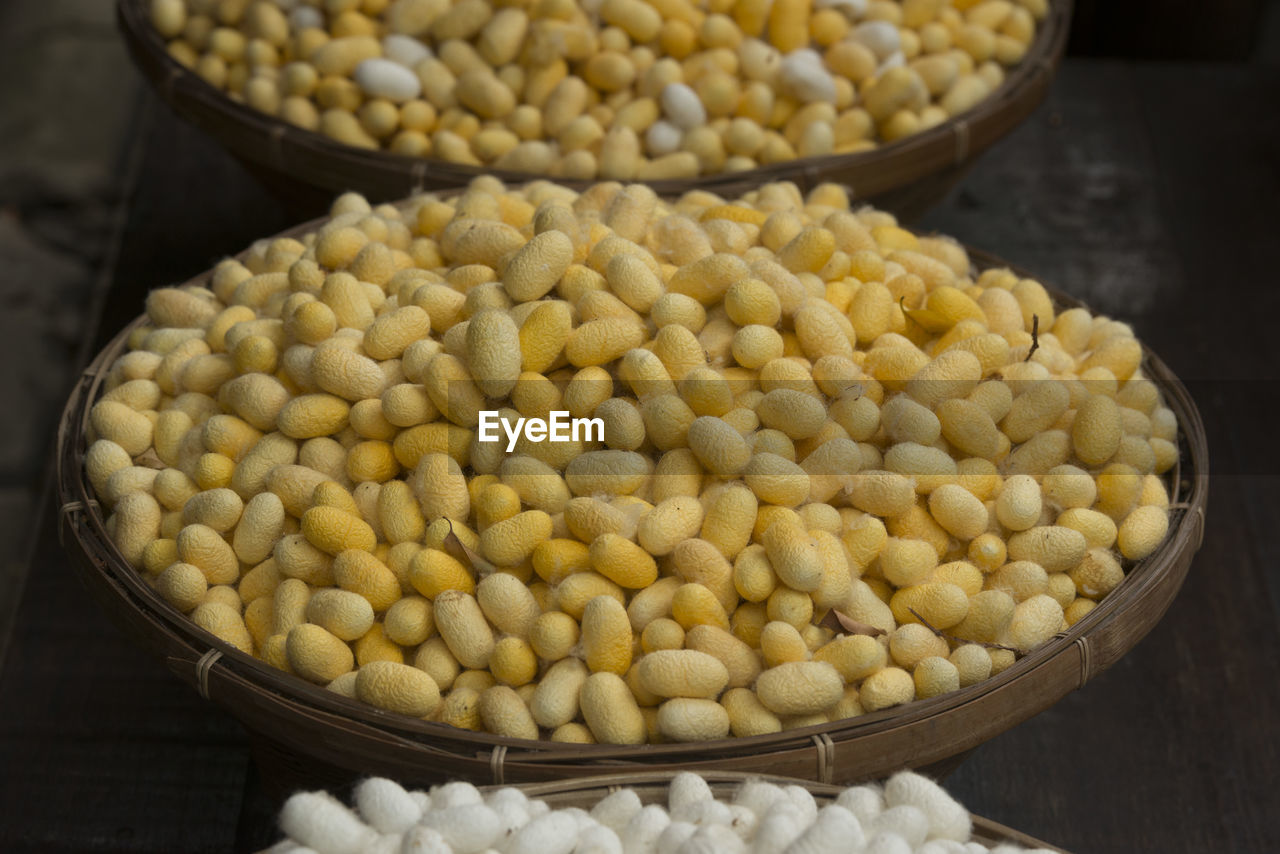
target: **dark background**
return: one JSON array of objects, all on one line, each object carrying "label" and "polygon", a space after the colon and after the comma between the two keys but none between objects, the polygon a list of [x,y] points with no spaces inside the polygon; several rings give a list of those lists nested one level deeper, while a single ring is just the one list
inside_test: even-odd
[{"label": "dark background", "polygon": [[[1280,468],[1275,435],[1280,366],[1274,342],[1280,294],[1280,0],[1079,0],[1070,53],[1045,104],[1021,127],[985,155],[965,181],[918,225],[994,251],[1133,326],[1192,388],[1208,428],[1213,472],[1206,539],[1183,591],[1162,623],[1120,663],[1043,714],[981,747],[947,782],[970,809],[1073,851],[1280,851],[1280,813],[1273,785],[1280,762],[1276,723],[1280,716],[1280,550],[1277,546]],[[65,394],[89,357],[139,310],[145,290],[188,278],[251,241],[300,221],[307,212],[287,209],[208,139],[175,119],[131,70],[104,0],[11,0],[0,6],[0,397],[6,403],[0,437],[0,851],[214,852],[260,848],[276,840],[272,807],[249,758],[245,733],[231,717],[201,700],[120,633],[75,579],[57,542],[48,479],[52,440]]]}]

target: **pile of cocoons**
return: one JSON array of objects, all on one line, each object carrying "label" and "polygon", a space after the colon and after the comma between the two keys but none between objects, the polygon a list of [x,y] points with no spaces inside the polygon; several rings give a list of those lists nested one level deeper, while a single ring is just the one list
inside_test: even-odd
[{"label": "pile of cocoons", "polygon": [[928,129],[969,110],[992,94],[1029,49],[1050,0],[574,0],[453,0],[149,0],[151,21],[174,59],[238,102],[347,145],[457,163],[573,179],[658,180],[746,170],[803,157],[858,152]]},{"label": "pile of cocoons", "polygon": [[666,804],[645,804],[630,787],[615,790],[587,808],[555,808],[512,787],[481,790],[467,783],[446,783],[425,791],[407,791],[389,779],[369,778],[355,787],[353,811],[325,792],[297,793],[286,802],[279,819],[287,838],[263,854],[552,854],[840,854],[1048,854],[1048,849],[1027,849],[1007,842],[992,848],[971,839],[971,814],[933,780],[904,770],[883,784],[852,787],[821,803],[802,785],[753,780],[743,783],[728,801],[717,799],[704,778],[685,771],[672,778]]},{"label": "pile of cocoons", "polygon": [[[85,468],[119,553],[172,606],[224,642],[308,681],[391,712],[521,739],[632,744],[756,735],[835,722],[981,682],[1083,618],[1167,535],[1169,496],[1162,476],[1178,459],[1176,419],[1142,369],[1143,351],[1129,326],[1076,308],[1058,312],[1043,285],[1002,268],[977,272],[954,240],[913,235],[881,211],[853,208],[842,187],[771,184],[734,201],[699,191],[665,202],[644,185],[598,184],[581,194],[543,181],[514,190],[487,176],[460,193],[374,207],[355,194],[338,198],[329,219],[302,236],[263,240],[193,284],[153,291],[91,410]],[[588,427],[551,442],[546,425],[558,411]]]}]

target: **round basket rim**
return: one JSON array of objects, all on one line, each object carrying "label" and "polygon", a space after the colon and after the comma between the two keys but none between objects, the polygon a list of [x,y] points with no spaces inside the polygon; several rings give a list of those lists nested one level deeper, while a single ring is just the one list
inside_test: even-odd
[{"label": "round basket rim", "polygon": [[[1122,583],[1076,624],[1021,658],[1001,673],[957,691],[836,722],[762,735],[693,743],[646,744],[637,746],[558,744],[471,731],[382,711],[275,668],[235,648],[202,629],[160,597],[124,560],[107,534],[103,514],[83,471],[89,411],[116,355],[124,349],[131,331],[146,320],[145,313],[126,326],[92,361],[69,396],[57,437],[56,462],[63,540],[69,527],[77,544],[121,602],[146,617],[152,626],[188,651],[201,680],[207,679],[214,658],[222,677],[240,680],[252,690],[269,693],[296,711],[415,751],[453,757],[482,747],[501,762],[530,762],[542,766],[591,760],[645,762],[715,760],[812,745],[824,739],[838,743],[868,737],[984,702],[999,690],[1029,676],[1063,656],[1078,657],[1082,684],[1094,674],[1088,636],[1142,599],[1144,592],[1161,585],[1185,550],[1197,551],[1202,540],[1209,482],[1207,440],[1202,419],[1185,386],[1156,354],[1143,345],[1143,367],[1148,378],[1158,383],[1178,420],[1180,459],[1172,474],[1170,531],[1156,552],[1130,568]],[[966,248],[975,269],[1006,267],[1022,277],[1035,277],[991,253]],[[327,219],[321,217],[282,232],[274,237],[296,237],[314,230]],[[1016,710],[1013,726],[1043,710],[1068,692],[1062,692],[1037,708]],[[1080,301],[1045,285],[1058,308],[1083,306]],[[179,286],[203,284],[212,273],[208,269]],[[996,728],[979,739],[983,741],[1004,730]],[[201,694],[209,695],[202,680]]]},{"label": "round basket rim", "polygon": [[[335,191],[358,190],[392,198],[431,189],[457,188],[481,175],[491,175],[511,184],[547,179],[579,191],[601,179],[573,179],[461,164],[348,146],[237,102],[171,57],[161,36],[151,27],[145,0],[117,0],[117,22],[137,67],[174,111],[210,134],[238,156],[311,185]],[[789,180],[808,188],[825,181],[837,181],[863,199],[903,187],[952,167],[965,165],[1023,121],[1044,100],[1067,43],[1074,0],[1050,0],[1048,14],[1038,23],[1035,39],[1022,60],[1010,69],[995,91],[968,111],[908,137],[862,152],[801,158],[735,173],[721,173],[693,178],[640,181],[667,197],[696,189],[735,195],[766,182]]]}]

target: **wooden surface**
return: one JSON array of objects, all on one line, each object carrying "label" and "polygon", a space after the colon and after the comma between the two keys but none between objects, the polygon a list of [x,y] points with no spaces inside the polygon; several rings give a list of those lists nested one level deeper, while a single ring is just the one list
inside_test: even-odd
[{"label": "wooden surface", "polygon": [[[947,783],[971,810],[1072,851],[1280,851],[1280,815],[1270,788],[1280,761],[1280,670],[1279,597],[1280,460],[1275,439],[1280,358],[1269,344],[1278,306],[1274,226],[1280,219],[1280,116],[1264,105],[1280,103],[1280,75],[1242,67],[1136,66],[1069,61],[1044,109],[986,156],[962,188],[922,223],[1000,253],[1130,323],[1191,387],[1208,425],[1214,474],[1206,541],[1183,592],[1161,625],[1124,660],[1055,707],[979,749]],[[52,532],[53,508],[47,508],[0,681],[0,851],[222,852],[251,850],[275,840],[272,811],[252,768],[246,736],[234,721],[204,702],[121,636],[73,578]],[[146,112],[133,141],[140,158],[100,340],[137,313],[146,289],[186,278],[220,257],[315,212],[285,210],[203,139],[154,108]]]}]

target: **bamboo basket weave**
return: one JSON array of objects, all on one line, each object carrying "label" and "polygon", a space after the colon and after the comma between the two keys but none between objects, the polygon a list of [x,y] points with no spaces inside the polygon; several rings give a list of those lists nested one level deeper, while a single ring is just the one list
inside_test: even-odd
[{"label": "bamboo basket weave", "polygon": [[[1170,533],[1156,551],[1130,569],[1121,585],[1076,624],[996,676],[951,693],[842,721],[766,735],[689,744],[652,744],[640,746],[570,745],[479,733],[381,711],[278,670],[220,641],[164,601],[122,558],[104,529],[104,515],[83,472],[89,412],[115,359],[126,349],[128,333],[145,319],[139,317],[100,352],[74,387],[59,426],[56,463],[60,505],[59,535],[82,579],[117,621],[163,661],[174,674],[244,723],[268,785],[280,794],[301,786],[336,788],[360,775],[380,775],[418,786],[453,778],[494,784],[539,782],[605,774],[684,770],[771,773],[825,783],[846,783],[879,778],[906,766],[943,776],[976,746],[1040,712],[1112,665],[1150,631],[1176,596],[1203,537],[1209,481],[1206,437],[1202,420],[1185,387],[1155,354],[1145,350],[1144,371],[1159,384],[1179,423],[1180,461],[1172,472]],[[970,251],[977,267],[1008,266],[992,255]],[[1078,301],[1050,290],[1060,307],[1079,306]],[[318,220],[283,234],[293,237],[317,228]],[[185,284],[205,284],[208,272]]]},{"label": "bamboo basket weave", "polygon": [[[173,59],[149,19],[146,0],[117,0],[118,23],[135,63],[163,100],[181,117],[216,139],[221,145],[252,168],[278,195],[300,207],[322,208],[335,192],[356,190],[376,202],[398,199],[425,190],[463,187],[478,175],[489,174],[514,184],[545,176],[457,164],[433,158],[416,158],[347,146],[236,102]],[[698,188],[733,197],[772,181],[794,181],[805,191],[822,182],[837,182],[849,188],[854,196],[910,220],[940,201],[970,168],[979,154],[1024,121],[1045,97],[1067,42],[1073,0],[1051,0],[1050,9],[1023,61],[1009,71],[1001,87],[970,111],[924,131],[866,152],[796,159],[743,172],[648,182],[658,194],[671,196]],[[582,190],[593,181],[555,179],[561,184]]]},{"label": "bamboo basket weave", "polygon": [[[518,786],[530,799],[542,799],[555,809],[576,807],[588,810],[610,793],[627,787],[635,791],[643,804],[665,804],[674,772],[638,772],[632,773],[599,775],[591,778],[528,784]],[[743,783],[752,780],[763,780],[779,785],[798,785],[806,789],[821,805],[832,801],[843,791],[841,786],[767,774],[749,774],[737,772],[710,771],[702,773],[714,796],[722,800],[731,799]],[[981,816],[971,813],[973,824],[971,838],[989,848],[1010,843],[1033,849],[1038,848],[1068,854],[1064,850]],[[486,794],[499,787],[488,786],[480,790]]]}]

